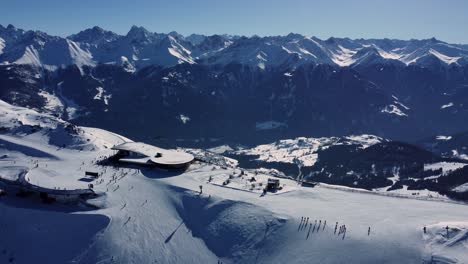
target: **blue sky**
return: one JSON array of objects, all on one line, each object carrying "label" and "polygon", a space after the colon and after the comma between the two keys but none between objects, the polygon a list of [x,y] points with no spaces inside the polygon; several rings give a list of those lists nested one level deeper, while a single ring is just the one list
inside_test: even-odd
[{"label": "blue sky", "polygon": [[233,0],[229,1],[215,0],[173,0],[169,1],[155,0],[12,0],[2,2],[0,12],[0,24],[5,25],[12,24],[20,28],[42,30],[54,35],[65,36],[96,25],[121,34],[126,34],[132,25],[143,26],[153,32],[169,32],[174,30],[185,35],[192,33],[213,34],[222,33],[244,35],[282,35],[293,32],[321,38],[336,37],[365,38],[397,38],[402,39],[435,37],[451,43],[468,43],[468,0],[332,0],[324,1],[302,0]]}]

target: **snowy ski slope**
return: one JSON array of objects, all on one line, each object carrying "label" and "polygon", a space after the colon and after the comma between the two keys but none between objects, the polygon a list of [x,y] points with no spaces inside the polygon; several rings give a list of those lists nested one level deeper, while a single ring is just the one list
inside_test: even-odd
[{"label": "snowy ski slope", "polygon": [[[167,171],[147,168],[100,166],[96,162],[114,153],[108,146],[129,140],[113,133],[97,129],[81,128],[75,143],[86,148],[78,148],[72,144],[68,147],[59,147],[50,143],[51,135],[58,129],[54,126],[31,132],[19,125],[2,132],[0,138],[0,176],[7,175],[13,178],[11,166],[31,170],[36,166],[55,172],[53,179],[48,179],[47,183],[73,185],[88,170],[102,173],[102,177],[94,181],[95,190],[100,196],[88,202],[98,207],[92,210],[81,205],[43,204],[35,197],[18,198],[12,193],[0,198],[0,263],[170,263],[215,263],[219,260],[225,263],[468,263],[468,212],[467,205],[448,201],[434,201],[398,198],[362,192],[349,188],[334,188],[319,185],[314,188],[302,187],[292,180],[279,179],[287,191],[263,195],[257,190],[243,189],[241,184],[224,186],[217,181],[231,177],[233,182],[240,182],[253,176],[261,180],[271,176],[261,173],[257,175],[245,169],[246,175],[240,176],[240,169],[234,165],[225,167],[197,162],[184,172]],[[24,118],[27,112],[30,120],[41,119],[40,114],[1,104],[4,116],[14,116],[9,111],[15,111],[15,118]],[[336,222],[338,226],[346,225],[346,233],[334,234]],[[309,217],[308,226],[300,225],[302,217]],[[449,226],[449,234],[447,238],[445,226]],[[321,221],[320,229],[313,224]],[[423,234],[423,227],[427,227],[427,233]],[[215,180],[209,184],[210,177]]]}]

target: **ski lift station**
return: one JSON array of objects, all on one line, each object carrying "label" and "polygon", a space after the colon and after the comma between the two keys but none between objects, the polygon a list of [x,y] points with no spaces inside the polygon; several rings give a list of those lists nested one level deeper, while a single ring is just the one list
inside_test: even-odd
[{"label": "ski lift station", "polygon": [[111,149],[119,151],[116,156],[120,162],[130,163],[140,165],[153,166],[167,168],[180,169],[188,167],[194,159],[193,155],[181,151],[164,149],[140,142],[126,142],[115,146]]}]

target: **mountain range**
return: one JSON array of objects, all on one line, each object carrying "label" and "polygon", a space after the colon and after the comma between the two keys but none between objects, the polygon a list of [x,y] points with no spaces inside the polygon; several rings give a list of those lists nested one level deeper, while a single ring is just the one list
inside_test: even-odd
[{"label": "mountain range", "polygon": [[41,31],[26,31],[10,25],[0,28],[0,99],[12,104],[51,113],[79,125],[102,127],[137,139],[160,144],[196,144],[209,145],[230,142],[249,144],[267,143],[280,139],[304,136],[308,137],[339,136],[354,134],[371,134],[391,139],[416,142],[428,138],[468,132],[468,81],[468,45],[446,43],[437,39],[413,40],[330,38],[326,40],[295,34],[284,36],[253,37],[222,35],[207,36],[195,34],[183,36],[173,31],[167,34],[150,32],[142,27],[133,26],[125,36],[96,27],[65,37],[51,36]]},{"label": "mountain range", "polygon": [[241,36],[217,35],[208,36],[192,34],[184,37],[176,32],[165,33],[153,33],[142,27],[133,26],[126,35],[119,35],[96,26],[66,37],[56,37],[40,31],[26,31],[10,25],[4,27],[0,25],[0,59],[2,63],[28,64],[53,69],[67,65],[94,66],[99,63],[125,65],[139,69],[151,65],[168,67],[183,63],[208,65],[238,63],[258,67],[262,69],[269,67],[296,67],[308,63],[333,65],[342,67],[375,64],[417,65],[430,66],[436,63],[446,66],[467,64],[468,49],[466,45],[449,44],[434,38],[423,40],[369,39],[330,38],[326,40],[292,33],[286,36],[249,37]]},{"label": "mountain range", "polygon": [[[96,27],[65,37],[52,36],[40,31],[27,31],[10,26],[0,26],[0,219],[0,263],[274,263],[405,263],[468,263],[468,214],[466,207],[468,194],[468,46],[446,43],[435,39],[411,40],[331,38],[326,40],[294,34],[264,37],[252,36],[159,34],[135,26],[124,36]],[[164,159],[168,148],[192,154],[195,160],[183,170],[124,164],[114,147],[121,144],[139,145],[149,155]],[[132,140],[153,144],[156,148],[139,144]]]}]

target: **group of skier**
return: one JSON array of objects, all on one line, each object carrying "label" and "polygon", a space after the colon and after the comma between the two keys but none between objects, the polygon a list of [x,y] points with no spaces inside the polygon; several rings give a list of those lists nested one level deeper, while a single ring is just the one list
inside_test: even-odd
[{"label": "group of skier", "polygon": [[[299,227],[298,226],[298,231],[307,228],[308,223],[311,228],[312,226],[312,222],[309,223],[309,217],[301,217],[301,221]],[[322,220],[317,221],[316,219],[313,226],[313,232],[317,231],[318,232],[322,225],[322,229],[323,231],[326,225],[326,219],[323,223],[323,227],[322,224]],[[318,227],[317,224],[317,223],[318,223]]]},{"label": "group of skier", "polygon": [[[346,229],[347,231],[346,225],[341,225],[339,228],[337,236],[338,234],[338,236],[342,235],[342,240],[344,240],[346,233]],[[336,234],[336,232],[338,228],[338,222],[336,222],[334,234]]]},{"label": "group of skier", "polygon": [[[312,223],[312,219],[309,223],[309,217],[301,217],[300,223],[298,227],[298,231],[305,230],[309,225],[308,232],[306,238],[307,240],[311,232],[317,232],[321,230],[323,231],[325,228],[327,223],[326,219],[322,224],[322,220],[315,220],[313,224]],[[334,230],[334,235],[341,236],[343,241],[344,240],[346,235],[347,229],[346,225],[342,225],[338,226],[338,222],[336,222]],[[371,227],[368,227],[368,231],[367,233],[369,237],[371,232]]]},{"label": "group of skier", "polygon": [[315,232],[319,232],[321,229],[322,231],[325,229],[327,221],[325,219],[322,224],[322,220],[315,220],[313,225],[311,220],[309,223],[309,217],[301,217],[301,221],[298,228],[298,231],[305,230],[306,230],[307,226],[309,227],[308,230],[306,238],[307,240],[309,237],[311,232],[313,233]]}]

